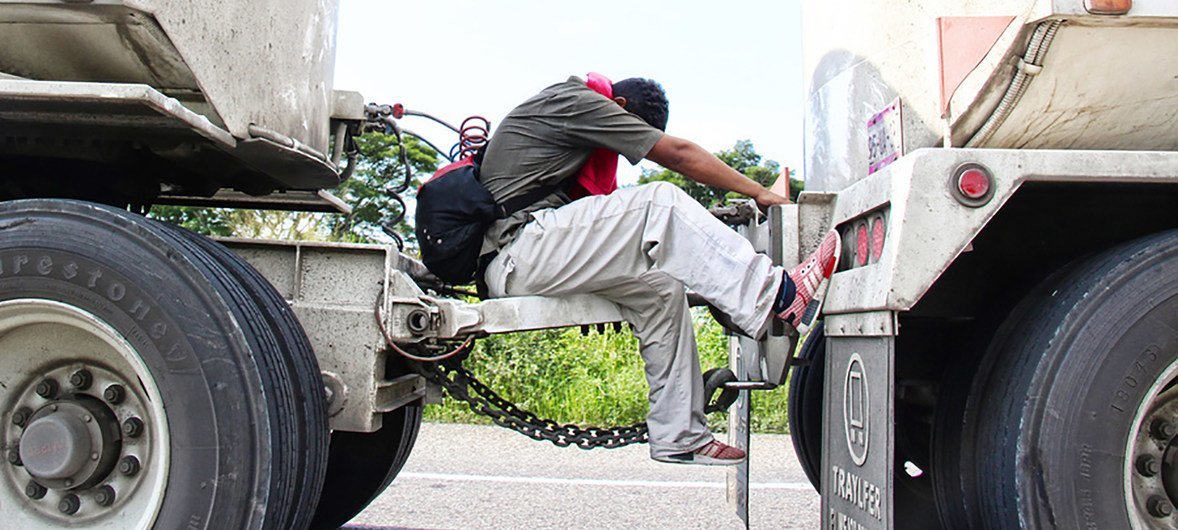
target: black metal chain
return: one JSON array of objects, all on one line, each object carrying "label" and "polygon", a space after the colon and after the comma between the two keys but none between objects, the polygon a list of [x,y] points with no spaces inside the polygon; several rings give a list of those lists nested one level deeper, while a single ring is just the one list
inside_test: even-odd
[{"label": "black metal chain", "polygon": [[480,381],[461,364],[472,345],[466,351],[440,362],[424,363],[409,363],[415,371],[432,383],[440,385],[455,399],[465,402],[475,413],[487,416],[497,425],[514,430],[535,440],[548,441],[560,447],[576,446],[582,449],[607,448],[617,448],[636,443],[647,443],[649,439],[647,425],[643,423],[610,428],[582,427],[540,418],[502,397]]}]

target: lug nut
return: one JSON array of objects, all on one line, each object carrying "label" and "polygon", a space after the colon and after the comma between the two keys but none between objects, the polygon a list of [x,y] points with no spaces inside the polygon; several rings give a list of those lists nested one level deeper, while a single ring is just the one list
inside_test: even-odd
[{"label": "lug nut", "polygon": [[26,495],[30,498],[36,500],[42,499],[47,493],[47,488],[34,481],[30,481],[26,486],[25,491]]},{"label": "lug nut", "polygon": [[1159,496],[1154,496],[1149,499],[1148,504],[1148,511],[1156,518],[1168,517],[1173,514],[1173,507],[1168,500]]},{"label": "lug nut", "polygon": [[136,475],[140,470],[141,466],[139,460],[133,456],[127,456],[119,460],[118,469],[121,474],[128,477]]},{"label": "lug nut", "polygon": [[122,431],[127,437],[136,438],[142,434],[144,427],[143,421],[138,418],[133,417],[124,421],[122,425]]},{"label": "lug nut", "polygon": [[1167,421],[1162,419],[1156,419],[1151,423],[1150,430],[1151,433],[1154,438],[1160,441],[1169,441],[1175,436],[1176,432],[1174,425]]},{"label": "lug nut", "polygon": [[7,452],[7,462],[18,467],[23,465],[18,448],[14,448]]},{"label": "lug nut", "polygon": [[58,510],[67,515],[72,515],[77,513],[81,506],[81,500],[77,495],[73,494],[65,495],[58,504]]},{"label": "lug nut", "polygon": [[1136,470],[1142,475],[1146,477],[1152,477],[1157,475],[1160,470],[1157,459],[1151,455],[1143,455],[1136,461]]},{"label": "lug nut", "polygon": [[114,503],[116,496],[115,490],[110,485],[104,485],[96,490],[94,499],[100,506],[109,506]]},{"label": "lug nut", "polygon": [[26,407],[21,407],[13,413],[12,423],[20,427],[24,427],[32,415],[32,410]]},{"label": "lug nut", "polygon": [[116,384],[112,384],[105,389],[103,393],[103,398],[111,404],[120,404],[125,400],[126,392],[123,386]]},{"label": "lug nut", "polygon": [[92,385],[93,377],[90,371],[85,369],[80,369],[72,374],[69,379],[72,386],[73,386],[79,390],[86,390]]},{"label": "lug nut", "polygon": [[46,378],[37,384],[34,390],[35,390],[36,394],[45,399],[51,399],[57,396],[59,389],[58,383],[53,379]]}]

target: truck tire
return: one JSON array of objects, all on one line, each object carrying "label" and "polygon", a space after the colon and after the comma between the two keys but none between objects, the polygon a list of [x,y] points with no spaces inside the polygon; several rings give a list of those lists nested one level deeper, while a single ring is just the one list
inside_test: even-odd
[{"label": "truck tire", "polygon": [[372,433],[347,432],[337,431],[332,434],[327,478],[312,527],[316,530],[336,529],[358,515],[390,485],[405,463],[415,442],[421,422],[423,406],[419,401],[383,415],[382,429]]},{"label": "truck tire", "polygon": [[186,245],[170,229],[124,211],[79,201],[35,200],[0,203],[0,379],[0,427],[7,456],[0,484],[0,505],[21,507],[5,510],[5,524],[15,528],[101,526],[124,528],[297,528],[306,525],[304,483],[310,459],[302,454],[314,445],[303,437],[325,420],[305,417],[289,356],[273,327],[273,312],[221,264],[195,245]]},{"label": "truck tire", "polygon": [[1178,450],[1178,300],[1178,230],[1145,237],[1081,261],[1034,290],[996,335],[970,392],[962,436],[962,491],[970,525],[988,528],[1177,528],[1173,504],[1178,495],[1178,483],[1173,476]]},{"label": "truck tire", "polygon": [[298,498],[294,504],[291,522],[286,528],[307,528],[314,515],[327,469],[329,434],[326,397],[318,363],[309,340],[290,306],[264,277],[246,261],[223,246],[203,236],[173,225],[155,223],[181,245],[193,245],[198,248],[188,248],[193,256],[206,256],[231,275],[257,304],[278,343],[281,352],[285,352],[280,358],[285,374],[293,381],[296,415],[303,420],[293,424],[299,431],[294,438],[295,445],[289,449],[299,461],[295,480],[291,485],[298,490]]},{"label": "truck tire", "polygon": [[823,322],[819,321],[811,330],[797,357],[806,363],[794,367],[790,376],[787,405],[789,430],[794,449],[800,464],[810,482],[817,491],[821,491],[820,476],[822,449],[822,418],[824,407],[824,383],[826,343]]},{"label": "truck tire", "polygon": [[996,309],[994,314],[985,315],[976,321],[976,328],[960,344],[960,352],[972,359],[980,358],[980,362],[957,362],[951,364],[938,388],[932,433],[931,451],[932,471],[930,477],[942,528],[952,529],[979,528],[981,524],[977,506],[977,491],[975,477],[978,415],[994,413],[989,410],[981,410],[985,386],[1001,356],[997,353],[1009,350],[1014,324],[1025,321],[1037,307],[1042,297],[1039,293],[1053,291],[1076,264],[1057,271],[1020,300],[1015,298],[1013,309]]}]

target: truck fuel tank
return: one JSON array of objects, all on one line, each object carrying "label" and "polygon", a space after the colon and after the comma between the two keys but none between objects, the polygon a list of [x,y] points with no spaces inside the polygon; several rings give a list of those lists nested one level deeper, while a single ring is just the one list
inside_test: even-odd
[{"label": "truck fuel tank", "polygon": [[322,153],[328,151],[328,125],[331,112],[338,0],[238,0],[213,2],[193,0],[98,0],[83,2],[0,0],[0,78],[63,81],[145,84],[173,98],[241,139],[250,138],[249,125],[256,125],[289,137]]}]

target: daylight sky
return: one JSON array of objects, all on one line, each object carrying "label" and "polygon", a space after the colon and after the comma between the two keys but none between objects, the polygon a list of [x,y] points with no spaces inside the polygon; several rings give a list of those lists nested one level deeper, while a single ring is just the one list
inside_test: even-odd
[{"label": "daylight sky", "polygon": [[[671,103],[668,133],[693,140],[710,151],[729,148],[739,139],[750,139],[761,155],[800,170],[802,163],[802,90],[798,0],[730,0],[723,2],[692,0],[565,1],[555,0],[341,0],[335,87],[360,91],[369,102],[400,103],[456,123],[468,115],[484,115],[495,123],[513,107],[548,85],[594,70],[616,80],[637,76],[654,78],[664,85]],[[453,144],[455,137],[420,120],[406,119],[402,124],[444,147]],[[631,183],[638,173],[622,162],[620,180]]]}]

